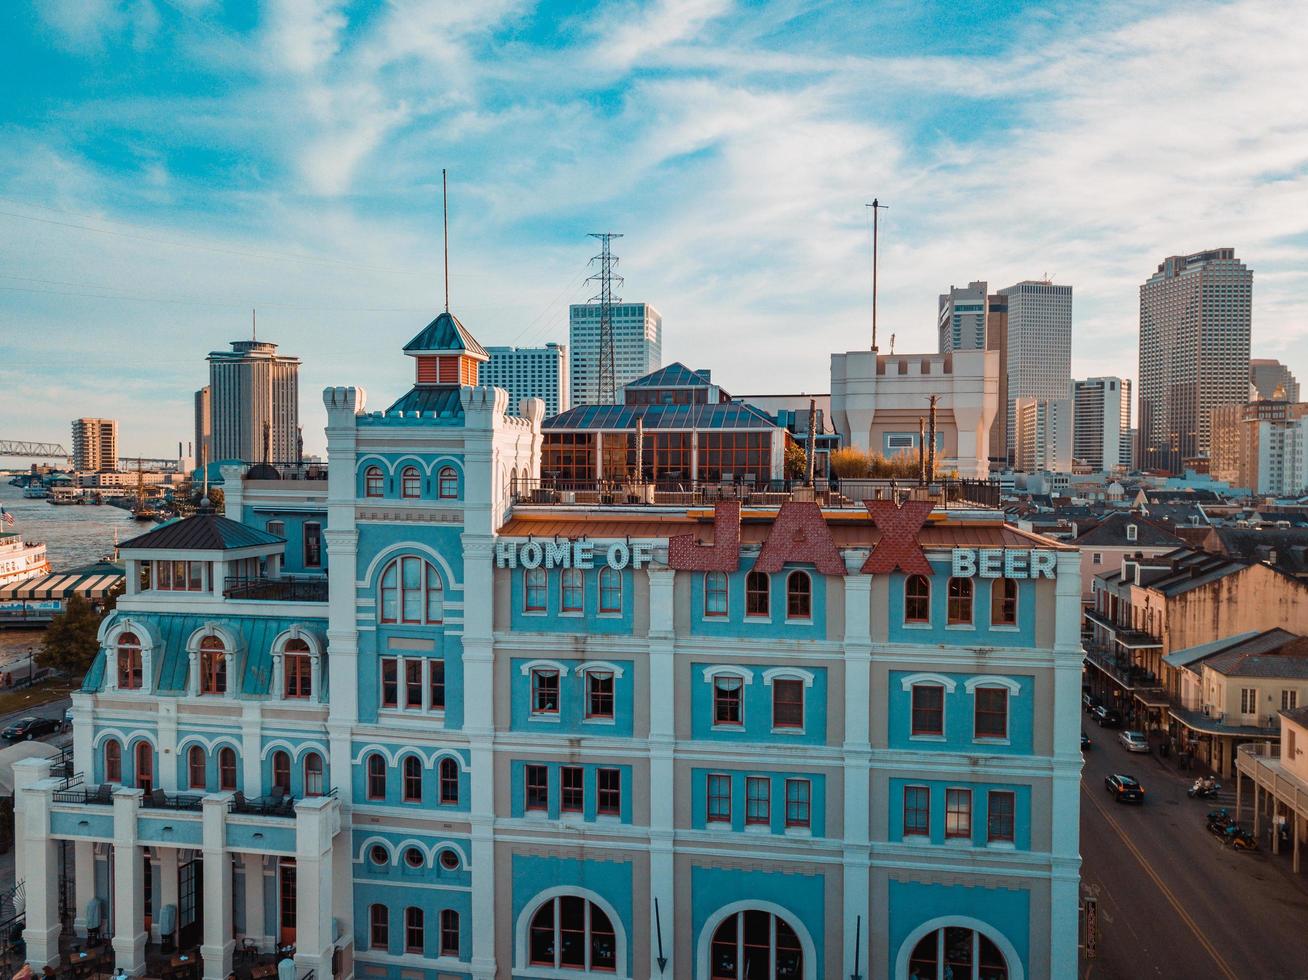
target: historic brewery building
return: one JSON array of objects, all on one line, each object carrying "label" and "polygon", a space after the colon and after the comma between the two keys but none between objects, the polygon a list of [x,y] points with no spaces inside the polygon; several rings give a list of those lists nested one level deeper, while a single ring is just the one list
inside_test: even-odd
[{"label": "historic brewery building", "polygon": [[[61,940],[59,866],[71,860],[73,932],[105,936],[122,971],[140,975],[160,946],[198,950],[205,980],[222,980],[250,954],[292,956],[297,975],[426,980],[465,978],[875,978],[1067,978],[1077,969],[1080,556],[966,503],[767,490],[786,433],[680,371],[668,393],[637,383],[627,406],[651,408],[639,446],[604,417],[603,463],[587,462],[584,418],[555,431],[531,398],[510,412],[504,391],[476,386],[485,351],[448,312],[409,343],[417,383],[384,412],[369,412],[358,388],[327,389],[329,462],[322,473],[264,465],[226,471],[225,516],[209,513],[161,526],[122,546],[130,588],[102,629],[100,656],[74,701],[75,776],[55,779],[44,759],[17,764],[18,875],[25,883],[27,956],[37,966],[55,959]],[[670,442],[687,448],[680,467],[697,482],[647,481],[640,473]],[[566,455],[569,480],[550,478]]]}]

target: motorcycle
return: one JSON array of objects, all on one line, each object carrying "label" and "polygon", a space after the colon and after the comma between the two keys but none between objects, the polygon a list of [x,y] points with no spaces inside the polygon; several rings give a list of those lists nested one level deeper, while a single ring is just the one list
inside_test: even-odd
[{"label": "motorcycle", "polygon": [[1235,850],[1253,850],[1257,848],[1257,843],[1253,836],[1244,830],[1238,824],[1232,823],[1225,831],[1221,838],[1222,844],[1231,846]]},{"label": "motorcycle", "polygon": [[1187,791],[1187,795],[1191,798],[1212,798],[1218,795],[1221,789],[1221,784],[1211,777],[1203,777],[1195,780],[1192,785]]}]

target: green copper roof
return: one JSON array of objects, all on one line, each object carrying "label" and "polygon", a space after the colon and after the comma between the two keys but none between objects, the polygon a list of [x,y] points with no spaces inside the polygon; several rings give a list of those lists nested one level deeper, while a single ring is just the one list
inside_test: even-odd
[{"label": "green copper roof", "polygon": [[222,551],[257,546],[284,544],[286,539],[216,514],[203,514],[164,524],[144,534],[121,543],[119,549],[142,549]]},{"label": "green copper roof", "polygon": [[406,353],[427,352],[463,351],[488,360],[490,356],[458,319],[447,311],[439,315],[403,348]]}]

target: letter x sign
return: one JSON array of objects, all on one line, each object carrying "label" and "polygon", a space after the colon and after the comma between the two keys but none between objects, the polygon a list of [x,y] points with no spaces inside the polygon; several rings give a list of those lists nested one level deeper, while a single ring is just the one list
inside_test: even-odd
[{"label": "letter x sign", "polygon": [[861,569],[862,573],[887,574],[897,569],[910,574],[932,575],[932,570],[918,539],[918,534],[933,509],[932,501],[908,500],[897,508],[893,501],[879,500],[864,500],[865,506],[882,535]]}]

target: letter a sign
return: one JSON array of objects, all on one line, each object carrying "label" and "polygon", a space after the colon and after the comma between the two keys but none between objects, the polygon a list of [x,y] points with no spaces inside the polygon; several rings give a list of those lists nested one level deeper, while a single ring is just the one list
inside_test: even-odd
[{"label": "letter a sign", "polygon": [[897,569],[910,574],[932,575],[932,570],[918,539],[918,534],[934,507],[933,502],[908,500],[898,507],[892,501],[878,500],[864,500],[865,507],[883,534],[861,569],[862,573],[887,574]]}]

